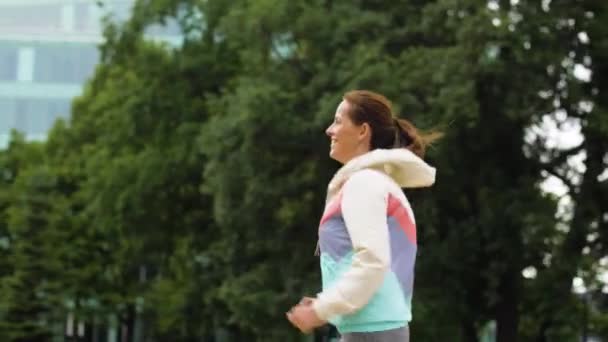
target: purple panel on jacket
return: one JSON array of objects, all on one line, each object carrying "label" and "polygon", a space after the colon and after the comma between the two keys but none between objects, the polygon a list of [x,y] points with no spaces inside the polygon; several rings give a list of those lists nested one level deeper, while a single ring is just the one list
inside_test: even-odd
[{"label": "purple panel on jacket", "polygon": [[417,246],[413,243],[408,238],[404,230],[395,218],[389,216],[388,222],[390,238],[391,258],[391,269],[397,277],[402,287],[405,295],[412,295],[414,276],[414,270]]},{"label": "purple panel on jacket", "polygon": [[339,213],[331,217],[324,221],[319,230],[319,245],[321,253],[326,253],[336,261],[340,260],[347,254],[353,250],[353,246],[344,221],[341,215]]}]

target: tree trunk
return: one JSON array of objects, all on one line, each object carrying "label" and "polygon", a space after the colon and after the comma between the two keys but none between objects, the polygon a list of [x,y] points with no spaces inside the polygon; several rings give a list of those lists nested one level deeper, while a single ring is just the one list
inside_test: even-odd
[{"label": "tree trunk", "polygon": [[496,307],[497,338],[496,339],[497,342],[514,342],[518,340],[518,332],[519,318],[518,305],[520,301],[520,274],[517,269],[513,269],[506,271],[508,272],[500,287],[501,298]]}]

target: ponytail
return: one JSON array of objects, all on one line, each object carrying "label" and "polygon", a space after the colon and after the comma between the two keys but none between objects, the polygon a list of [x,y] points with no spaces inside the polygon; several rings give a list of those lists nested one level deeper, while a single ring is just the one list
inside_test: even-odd
[{"label": "ponytail", "polygon": [[394,121],[396,129],[394,148],[406,148],[421,158],[424,157],[427,147],[437,140],[441,138],[443,134],[440,132],[433,131],[429,132],[421,132],[409,121],[405,119],[396,119],[395,117]]}]

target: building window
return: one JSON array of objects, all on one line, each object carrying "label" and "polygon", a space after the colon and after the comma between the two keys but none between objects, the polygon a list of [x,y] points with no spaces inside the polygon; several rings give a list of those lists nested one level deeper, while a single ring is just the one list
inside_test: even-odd
[{"label": "building window", "polygon": [[51,129],[58,118],[68,118],[71,104],[69,99],[62,100],[52,99],[18,99],[0,98],[0,135],[8,134],[13,128],[28,135],[43,136]]},{"label": "building window", "polygon": [[8,46],[0,46],[0,81],[15,81],[17,72],[17,51],[14,47]]},{"label": "building window", "polygon": [[8,99],[0,98],[0,134],[7,134],[15,127],[16,105],[16,100],[12,99]]},{"label": "building window", "polygon": [[66,44],[48,45],[43,45],[38,48],[38,55],[36,61],[36,68],[34,78],[37,82],[63,83],[80,84],[84,83],[92,74],[99,58],[99,53],[95,45],[88,45],[64,43]]},{"label": "building window", "polygon": [[55,4],[44,5],[42,1],[41,4],[35,6],[35,10],[32,10],[32,5],[12,6],[2,6],[0,13],[0,25],[3,29],[24,31],[27,32],[41,32],[40,29],[57,29],[60,22],[60,12]]},{"label": "building window", "polygon": [[17,100],[16,103],[14,116],[15,118],[15,124],[14,128],[18,131],[28,133],[29,106],[28,101],[21,100]]}]

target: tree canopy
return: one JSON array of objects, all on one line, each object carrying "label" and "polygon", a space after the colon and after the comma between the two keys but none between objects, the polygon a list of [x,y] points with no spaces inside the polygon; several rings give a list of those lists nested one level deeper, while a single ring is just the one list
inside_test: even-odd
[{"label": "tree canopy", "polygon": [[[607,5],[593,0],[567,1],[418,1],[138,0],[125,24],[106,20],[100,62],[80,97],[74,99],[70,120],[57,122],[44,143],[27,142],[17,132],[0,158],[0,335],[3,341],[47,341],[64,333],[67,319],[85,325],[87,339],[108,327],[120,331],[120,341],[283,341],[300,339],[283,314],[304,295],[314,295],[320,288],[318,261],[313,253],[327,182],[339,165],[329,160],[324,132],[345,90],[370,88],[391,98],[398,114],[424,129],[441,129],[446,136],[429,150],[427,160],[438,169],[436,185],[430,189],[407,191],[418,221],[419,250],[411,331],[415,341],[479,341],[483,330],[495,323],[497,341],[568,341],[592,334],[608,338],[607,285],[598,278],[608,270],[608,97],[608,50]],[[177,46],[150,39],[146,29],[176,19],[184,40]],[[568,146],[555,142],[555,131],[567,128],[578,130],[578,139]],[[547,179],[560,185],[561,194],[546,191]],[[586,285],[584,293],[573,291],[573,281]]]}]

